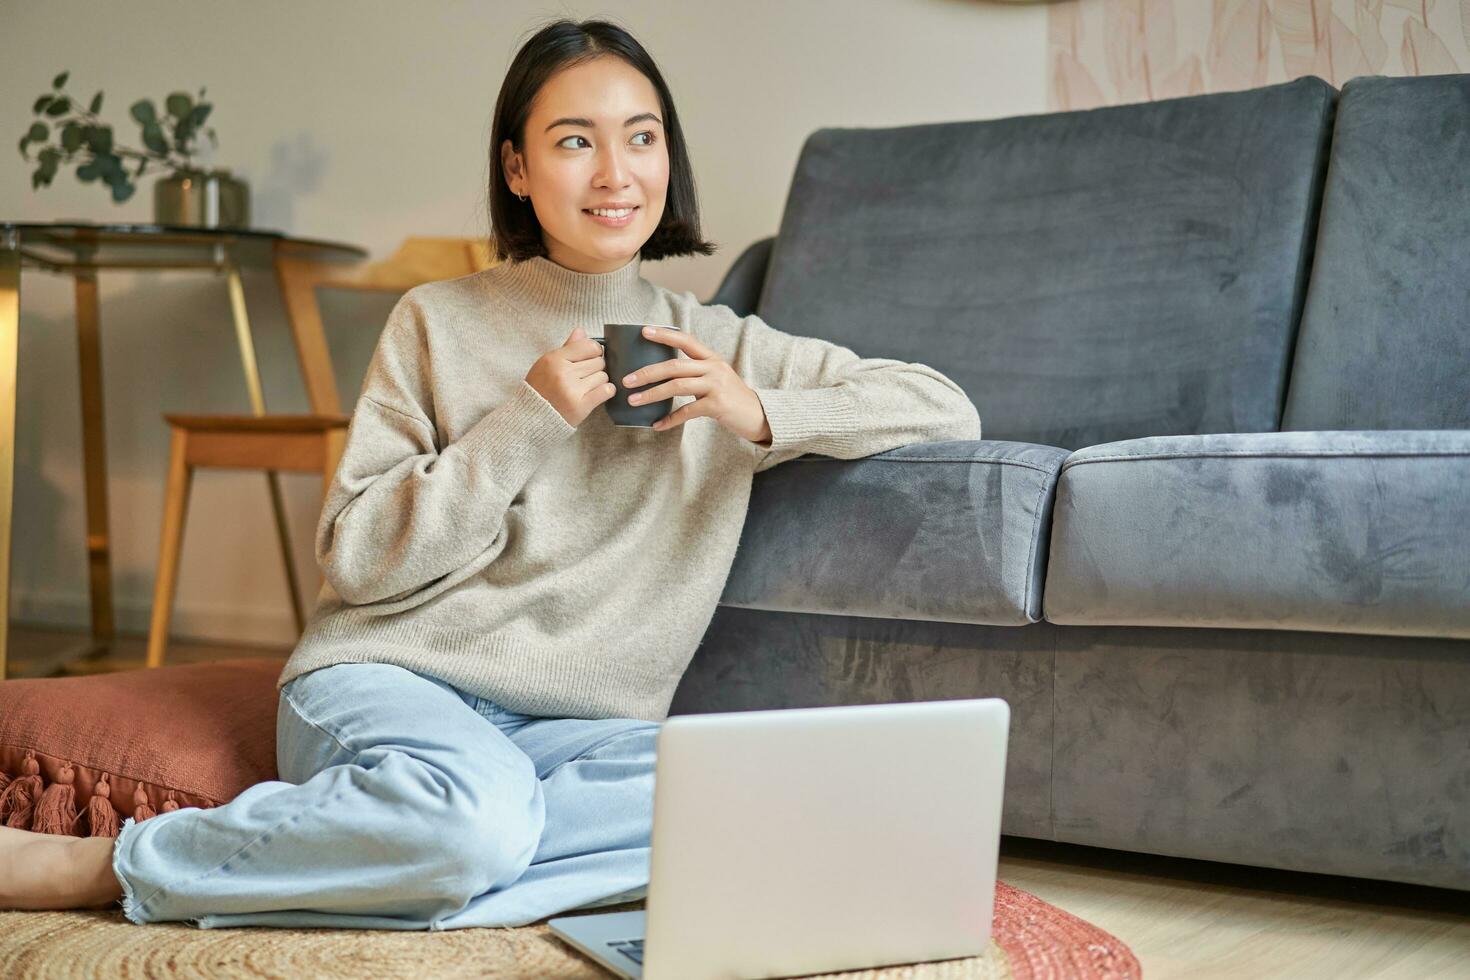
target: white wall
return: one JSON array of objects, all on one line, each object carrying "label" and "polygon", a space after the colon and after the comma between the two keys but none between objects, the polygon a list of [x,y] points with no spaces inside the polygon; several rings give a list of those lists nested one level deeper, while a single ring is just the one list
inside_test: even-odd
[{"label": "white wall", "polygon": [[[133,200],[115,206],[101,184],[81,184],[65,166],[50,187],[35,191],[15,144],[31,122],[31,105],[61,70],[71,70],[67,91],[86,102],[100,89],[117,144],[142,145],[126,109],[134,100],[205,86],[220,144],[212,160],[250,182],[254,226],[355,243],[381,258],[406,234],[483,235],[488,130],[498,86],[515,48],[548,17],[609,17],[631,30],[652,52],[673,91],[691,149],[706,235],[722,245],[717,255],[647,264],[648,279],[707,297],[744,246],[776,230],[802,140],[821,126],[885,126],[1045,111],[1045,9],[965,0],[697,0],[582,4],[416,0],[411,4],[327,2],[0,1],[0,220],[151,221],[152,177],[146,174]],[[119,630],[146,632],[156,563],[168,443],[162,412],[248,412],[224,280],[201,272],[103,272],[100,287],[113,573]],[[83,628],[89,623],[84,555],[85,524],[72,280],[29,269],[23,274],[12,562],[12,619]],[[174,621],[175,635],[288,646],[294,638],[264,476],[203,470],[195,478]],[[273,278],[265,271],[246,274],[246,288],[269,409],[307,410]],[[322,302],[346,411],[350,409],[392,298],[326,293]],[[320,499],[317,480],[292,474],[282,476],[308,610],[318,580],[310,543]]]}]

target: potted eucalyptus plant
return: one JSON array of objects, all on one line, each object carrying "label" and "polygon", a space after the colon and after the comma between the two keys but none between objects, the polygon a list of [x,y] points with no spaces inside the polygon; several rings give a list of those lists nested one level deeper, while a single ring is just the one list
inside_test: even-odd
[{"label": "potted eucalyptus plant", "polygon": [[[224,168],[204,168],[195,163],[195,141],[202,130],[214,148],[218,144],[214,128],[203,128],[212,108],[201,86],[197,98],[179,90],[167,96],[161,116],[151,99],[139,99],[130,108],[130,115],[141,127],[142,151],[114,143],[112,127],[99,118],[104,95],[98,90],[86,108],[64,89],[70,72],[65,70],[53,78],[52,91],[42,94],[33,104],[34,119],[18,144],[23,159],[38,164],[32,175],[32,189],[50,186],[61,164],[75,164],[79,181],[106,183],[116,204],[129,200],[136,190],[135,181],[153,168],[164,174],[154,184],[154,219],[158,224],[217,227],[249,227],[249,187]],[[27,151],[38,143],[34,161]]]}]

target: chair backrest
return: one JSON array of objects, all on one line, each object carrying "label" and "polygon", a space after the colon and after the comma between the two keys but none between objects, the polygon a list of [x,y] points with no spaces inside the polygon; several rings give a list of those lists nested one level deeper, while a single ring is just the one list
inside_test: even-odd
[{"label": "chair backrest", "polygon": [[1470,429],[1470,73],[1403,78],[1361,77],[1346,82],[1341,94],[1323,200],[1321,222],[1282,429]]},{"label": "chair backrest", "polygon": [[288,251],[277,253],[275,267],[313,415],[340,415],[341,400],[333,373],[316,293],[317,288],[349,289],[400,293],[425,282],[457,278],[498,264],[487,238],[407,237],[389,259],[351,264],[325,263],[293,256]]},{"label": "chair backrest", "polygon": [[1257,89],[1065,113],[891,128],[818,130],[803,146],[756,312],[775,327],[849,346],[860,355],[929,363],[961,385],[978,407],[986,437],[1069,448],[1141,436],[1277,430],[1307,273],[1336,92],[1319,78],[1307,78]]}]

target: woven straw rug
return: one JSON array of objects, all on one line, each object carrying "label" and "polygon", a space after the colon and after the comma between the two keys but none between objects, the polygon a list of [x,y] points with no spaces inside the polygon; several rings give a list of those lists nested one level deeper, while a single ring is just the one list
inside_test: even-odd
[{"label": "woven straw rug", "polygon": [[[137,925],[124,920],[120,910],[53,912],[0,911],[0,976],[9,980],[72,980],[119,977],[304,978],[528,978],[600,980],[611,975],[553,935],[544,923],[511,929],[467,929],[432,932],[268,928],[200,929],[180,923]],[[810,976],[856,980],[1062,980],[1066,978],[1129,980],[1142,976],[1137,959],[1117,938],[1021,890],[1000,883],[997,888],[992,944],[986,956]],[[587,910],[586,915],[642,908],[640,901]]]}]

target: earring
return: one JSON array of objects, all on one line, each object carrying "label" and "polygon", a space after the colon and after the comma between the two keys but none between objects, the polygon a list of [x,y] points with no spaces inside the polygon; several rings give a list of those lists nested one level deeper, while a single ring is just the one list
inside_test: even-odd
[{"label": "earring", "polygon": [[526,202],[526,196],[524,195],[517,195],[522,202]]}]

